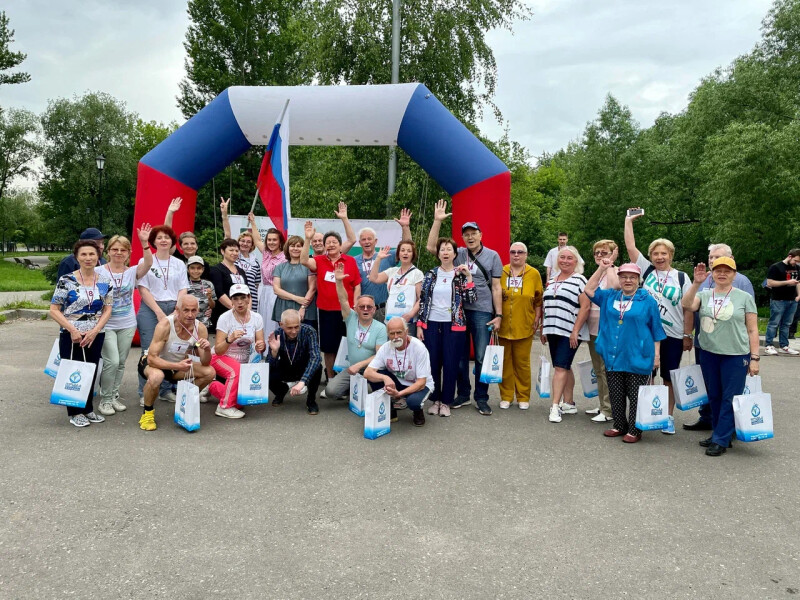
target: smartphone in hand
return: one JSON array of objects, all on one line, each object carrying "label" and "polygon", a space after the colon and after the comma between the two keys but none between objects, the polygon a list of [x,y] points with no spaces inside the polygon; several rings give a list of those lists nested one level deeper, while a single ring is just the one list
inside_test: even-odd
[{"label": "smartphone in hand", "polygon": [[627,217],[637,216],[640,215],[644,215],[644,209],[642,208],[637,208],[635,209],[628,209],[627,212]]}]

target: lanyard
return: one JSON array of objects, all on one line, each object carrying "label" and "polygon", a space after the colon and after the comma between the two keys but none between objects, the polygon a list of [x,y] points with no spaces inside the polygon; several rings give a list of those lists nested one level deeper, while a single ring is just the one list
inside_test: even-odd
[{"label": "lanyard", "polygon": [[403,366],[407,359],[407,354],[408,346],[403,352],[403,359],[402,361],[398,358],[396,347],[394,350],[395,358],[396,364],[397,362],[397,367],[396,372],[404,372]]},{"label": "lanyard", "polygon": [[361,324],[357,322],[357,347],[360,349],[367,338],[372,325],[374,321],[374,319],[367,328],[366,330],[362,330]]},{"label": "lanyard", "polygon": [[509,276],[507,279],[507,288],[511,288],[510,283],[512,279],[516,280],[518,278],[520,279],[520,285],[518,289],[515,285],[512,293],[519,293],[521,294],[524,288],[524,277],[527,269],[527,265],[524,265],[522,271],[518,277],[514,276],[511,268],[509,264]]},{"label": "lanyard", "polygon": [[624,316],[625,312],[628,310],[634,298],[634,295],[631,295],[631,298],[623,305],[622,299],[623,301],[624,294],[620,291],[620,297],[619,302],[620,306],[619,310],[620,314],[618,324],[621,325],[623,324]]},{"label": "lanyard", "polygon": [[566,279],[559,282],[558,279],[558,275],[556,278],[551,285],[551,286],[553,290],[553,297],[556,298],[558,293],[558,291],[561,286],[565,282],[571,278],[571,274],[570,276],[566,278]]},{"label": "lanyard", "polygon": [[291,365],[293,365],[294,360],[296,356],[300,343],[299,333],[298,336],[295,341],[296,341],[295,349],[291,356],[289,354],[289,339],[285,338],[286,347],[285,350],[288,359]]},{"label": "lanyard", "polygon": [[111,270],[108,263],[105,265],[112,279],[114,286],[118,291],[121,287],[125,274],[125,270],[121,273],[118,281],[115,275]]},{"label": "lanyard", "polygon": [[194,340],[196,344],[199,340],[197,336],[196,337],[197,331],[197,326],[195,322],[194,329],[194,333],[190,331],[179,321],[178,322],[178,323],[185,332],[189,334],[190,338]]},{"label": "lanyard", "polygon": [[86,286],[81,272],[78,269],[79,276],[81,279],[81,286],[86,294],[88,301],[88,305],[90,308],[93,302],[94,292],[97,281],[97,274],[94,275],[94,280],[92,284],[91,289],[87,286]]},{"label": "lanyard", "polygon": [[722,300],[718,308],[716,303],[715,292],[712,288],[712,319],[715,324],[717,322],[717,318],[720,312],[733,288],[732,286],[722,299]]},{"label": "lanyard", "polygon": [[168,286],[168,281],[170,264],[169,257],[167,260],[167,265],[166,270],[162,267],[160,261],[155,254],[153,257],[162,273],[163,277],[163,281],[164,289],[166,290]]},{"label": "lanyard", "polygon": [[656,291],[663,299],[664,295],[664,290],[670,274],[671,270],[668,270],[662,283],[658,274],[658,270],[655,271],[657,280]]}]

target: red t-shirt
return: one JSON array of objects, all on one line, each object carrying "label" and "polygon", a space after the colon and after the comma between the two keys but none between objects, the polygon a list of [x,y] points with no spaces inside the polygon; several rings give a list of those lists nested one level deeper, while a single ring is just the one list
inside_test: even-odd
[{"label": "red t-shirt", "polygon": [[351,309],[354,305],[354,288],[361,283],[361,276],[360,271],[354,258],[344,254],[333,264],[326,254],[312,257],[317,266],[317,305],[320,310],[337,311],[341,310],[336,289],[334,274],[336,264],[343,262],[345,273],[349,275],[343,282],[348,296],[348,301]]}]

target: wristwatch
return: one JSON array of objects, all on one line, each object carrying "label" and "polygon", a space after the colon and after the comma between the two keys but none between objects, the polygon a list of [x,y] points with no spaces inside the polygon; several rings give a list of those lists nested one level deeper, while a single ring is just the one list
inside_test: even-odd
[{"label": "wristwatch", "polygon": [[693,337],[693,335],[692,334],[688,334],[684,333],[683,336],[685,338],[692,339]]},{"label": "wristwatch", "polygon": [[750,358],[751,361],[760,361],[760,355],[751,355]]}]

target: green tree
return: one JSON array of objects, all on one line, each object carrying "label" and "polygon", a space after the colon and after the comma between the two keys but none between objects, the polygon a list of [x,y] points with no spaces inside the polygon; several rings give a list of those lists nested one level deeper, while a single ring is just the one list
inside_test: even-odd
[{"label": "green tree", "polygon": [[14,30],[9,28],[9,20],[4,10],[0,12],[0,85],[7,84],[15,84],[24,83],[30,81],[30,74],[20,71],[13,73],[7,73],[5,72],[16,67],[24,61],[27,55],[20,51],[15,52],[11,51],[10,46],[14,41]]}]

